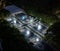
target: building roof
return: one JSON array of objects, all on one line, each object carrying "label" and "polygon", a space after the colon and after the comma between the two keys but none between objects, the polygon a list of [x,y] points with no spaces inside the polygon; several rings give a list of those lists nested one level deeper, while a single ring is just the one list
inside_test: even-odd
[{"label": "building roof", "polygon": [[15,13],[21,11],[22,11],[22,9],[14,5],[9,5],[11,6],[6,6],[5,9],[9,11],[11,13]]}]

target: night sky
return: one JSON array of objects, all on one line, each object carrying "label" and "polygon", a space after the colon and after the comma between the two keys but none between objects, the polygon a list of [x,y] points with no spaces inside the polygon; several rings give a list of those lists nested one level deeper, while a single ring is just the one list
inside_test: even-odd
[{"label": "night sky", "polygon": [[18,4],[20,4],[25,5],[23,4],[28,5],[34,6],[47,7],[53,7],[51,8],[56,7],[54,8],[59,7],[60,7],[60,0],[18,0],[14,1],[10,0],[10,2],[14,2],[14,3],[18,2]]}]

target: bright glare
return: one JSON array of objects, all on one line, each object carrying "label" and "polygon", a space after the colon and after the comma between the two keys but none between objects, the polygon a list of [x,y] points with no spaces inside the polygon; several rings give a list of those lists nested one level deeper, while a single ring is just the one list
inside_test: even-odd
[{"label": "bright glare", "polygon": [[25,18],[23,15],[22,19],[24,20]]},{"label": "bright glare", "polygon": [[31,19],[30,21],[32,24],[33,20],[33,19]]},{"label": "bright glare", "polygon": [[39,41],[39,38],[36,38],[36,41]]},{"label": "bright glare", "polygon": [[22,20],[24,20],[27,16],[25,14],[23,17],[22,15]]},{"label": "bright glare", "polygon": [[30,35],[30,31],[28,29],[26,32],[26,35]]},{"label": "bright glare", "polygon": [[14,20],[15,25],[16,24],[16,20]]},{"label": "bright glare", "polygon": [[40,30],[42,28],[41,25],[38,25],[38,28],[36,29]]},{"label": "bright glare", "polygon": [[7,21],[11,21],[12,19],[11,18],[7,18]]}]

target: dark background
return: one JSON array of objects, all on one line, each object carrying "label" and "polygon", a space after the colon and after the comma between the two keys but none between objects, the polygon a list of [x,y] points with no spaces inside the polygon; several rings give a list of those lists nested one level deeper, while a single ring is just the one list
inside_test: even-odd
[{"label": "dark background", "polygon": [[49,14],[53,14],[55,11],[60,9],[60,0],[9,0],[10,3],[15,4],[25,9],[33,9],[37,11],[37,12],[41,12]]}]

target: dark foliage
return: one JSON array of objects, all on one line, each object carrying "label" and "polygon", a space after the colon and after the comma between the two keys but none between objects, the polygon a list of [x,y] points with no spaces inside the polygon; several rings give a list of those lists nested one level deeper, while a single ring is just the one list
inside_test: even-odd
[{"label": "dark foliage", "polygon": [[55,24],[51,26],[48,30],[48,32],[52,32],[53,33],[49,33],[45,34],[47,35],[47,38],[51,44],[52,43],[59,51],[60,49],[60,22],[56,22]]}]

